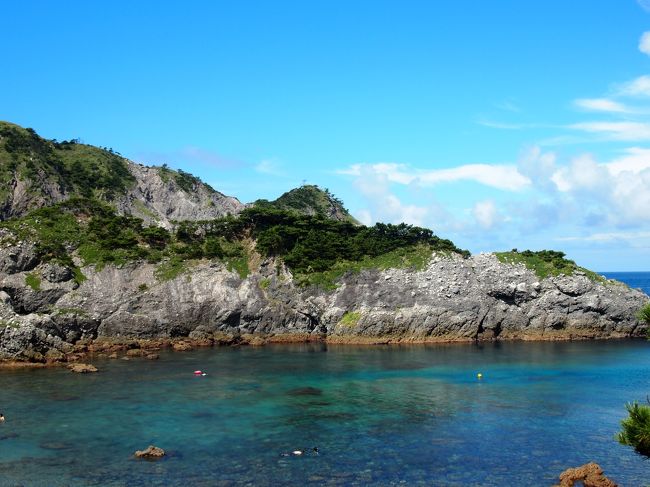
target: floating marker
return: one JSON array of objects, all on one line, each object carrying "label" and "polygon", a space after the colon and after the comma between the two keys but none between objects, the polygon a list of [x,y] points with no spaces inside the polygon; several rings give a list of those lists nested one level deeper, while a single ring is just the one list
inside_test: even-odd
[{"label": "floating marker", "polygon": [[482,379],[483,375],[480,373],[478,373],[477,376],[478,379]]}]

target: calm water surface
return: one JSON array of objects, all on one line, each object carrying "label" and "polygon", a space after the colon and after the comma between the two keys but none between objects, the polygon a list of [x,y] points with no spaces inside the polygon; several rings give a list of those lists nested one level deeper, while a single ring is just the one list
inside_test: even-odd
[{"label": "calm water surface", "polygon": [[[91,375],[77,375],[64,370],[0,371],[0,408],[8,419],[0,428],[0,486],[69,486],[360,485],[435,485],[439,486],[498,485],[550,486],[562,470],[594,459],[622,486],[650,485],[650,462],[614,440],[627,401],[642,400],[650,393],[650,345],[644,341],[565,343],[520,343],[362,348],[306,345],[232,349],[223,348],[184,353],[162,353],[160,361],[95,361],[101,372]],[[158,462],[136,461],[131,454],[151,443],[166,449],[170,456]],[[319,456],[283,457],[281,452],[319,447]],[[193,377],[195,368],[207,371],[207,377]]]}]

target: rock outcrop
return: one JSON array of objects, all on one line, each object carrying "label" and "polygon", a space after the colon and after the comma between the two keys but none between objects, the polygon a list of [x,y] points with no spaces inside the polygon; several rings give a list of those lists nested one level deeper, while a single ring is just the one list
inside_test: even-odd
[{"label": "rock outcrop", "polygon": [[164,450],[156,446],[150,445],[146,449],[141,451],[139,450],[134,453],[135,458],[152,459],[156,459],[161,458],[166,455]]},{"label": "rock outcrop", "polygon": [[[593,280],[583,273],[542,279],[522,265],[501,264],[492,253],[465,258],[436,255],[422,272],[404,269],[366,270],[344,276],[334,291],[296,287],[290,272],[278,262],[264,260],[245,280],[218,261],[196,261],[176,278],[161,282],[155,277],[156,264],[134,263],[121,267],[81,268],[87,280],[77,283],[63,267],[35,262],[32,247],[21,241],[0,249],[0,359],[39,362],[64,360],[83,352],[78,344],[100,340],[125,343],[135,340],[171,339],[178,349],[221,344],[320,339],[336,342],[363,342],[367,343],[490,340],[551,340],[636,337],[646,335],[646,325],[638,322],[634,313],[649,300],[647,295],[615,281]],[[43,276],[38,290],[26,285],[26,275]]]},{"label": "rock outcrop", "polygon": [[617,487],[617,484],[609,479],[605,476],[602,469],[598,464],[592,462],[575,468],[569,468],[560,474],[560,484],[553,487],[573,487],[577,484],[586,487]]}]

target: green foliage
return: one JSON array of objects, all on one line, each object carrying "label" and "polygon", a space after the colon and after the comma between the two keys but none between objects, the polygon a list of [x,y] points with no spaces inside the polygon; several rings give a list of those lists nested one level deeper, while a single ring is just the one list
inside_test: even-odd
[{"label": "green foliage", "polygon": [[[94,197],[110,200],[123,193],[134,183],[135,179],[128,169],[127,161],[113,151],[82,144],[77,140],[59,142],[40,138],[34,130],[24,128],[5,122],[0,122],[0,176],[3,181],[10,181],[15,177],[32,183],[28,190],[36,195],[43,194],[44,182],[54,183],[71,196]],[[0,191],[0,202],[8,195],[8,189],[4,186]]]},{"label": "green foliage", "polygon": [[265,290],[270,286],[271,282],[272,281],[268,278],[262,278],[259,282],[259,287],[264,290]]},{"label": "green foliage", "polygon": [[[161,280],[171,279],[183,272],[185,261],[207,258],[222,260],[229,270],[234,270],[244,279],[249,273],[251,240],[256,241],[256,250],[264,257],[275,257],[284,261],[301,284],[332,288],[336,280],[347,272],[356,272],[366,268],[412,267],[421,269],[428,261],[432,252],[466,255],[470,252],[459,249],[450,241],[435,236],[431,230],[404,224],[378,224],[368,227],[318,216],[311,216],[270,207],[254,207],[246,209],[237,217],[230,216],[209,221],[177,222],[174,233],[155,226],[144,227],[141,219],[118,215],[112,207],[94,198],[72,198],[62,203],[36,210],[24,217],[0,222],[0,227],[8,228],[18,238],[34,241],[42,261],[56,261],[75,269],[72,253],[76,252],[85,265],[95,264],[99,269],[106,264],[122,265],[132,261],[142,260],[152,263],[161,262],[156,275]],[[80,282],[85,278],[78,269],[75,277]]]},{"label": "green foliage", "polygon": [[551,276],[557,276],[561,274],[568,275],[572,275],[577,271],[581,271],[589,278],[595,281],[605,282],[604,278],[593,272],[578,266],[574,261],[565,258],[564,252],[550,250],[534,251],[527,250],[519,252],[516,248],[511,251],[507,252],[496,252],[495,254],[499,261],[503,263],[514,264],[522,263],[528,268],[534,271],[542,279]]},{"label": "green foliage", "polygon": [[649,302],[640,309],[637,313],[637,319],[642,322],[648,325],[650,325],[650,302]]},{"label": "green foliage", "polygon": [[141,292],[146,292],[144,291],[148,290],[148,285],[145,283],[143,283],[138,286],[138,290]]},{"label": "green foliage", "polygon": [[617,436],[617,440],[622,444],[631,446],[639,453],[650,457],[650,406],[646,405],[642,405],[636,402],[626,404],[626,408],[629,416],[621,422],[622,430]]},{"label": "green foliage", "polygon": [[339,320],[339,325],[351,328],[357,325],[362,316],[360,312],[346,312],[342,317],[340,321]]},{"label": "green foliage", "polygon": [[25,283],[35,291],[40,291],[41,287],[41,278],[35,273],[28,273],[25,277]]},{"label": "green foliage", "polygon": [[210,192],[215,192],[215,190],[209,185],[203,182],[197,177],[180,169],[176,170],[170,169],[165,163],[163,166],[159,167],[158,172],[163,181],[168,182],[172,180],[184,191],[187,193],[191,193],[197,191],[198,187],[202,186]]},{"label": "green foliage", "polygon": [[365,256],[361,259],[356,261],[339,261],[326,271],[318,272],[307,272],[297,273],[295,277],[298,284],[302,286],[314,286],[329,290],[337,289],[336,282],[344,275],[350,273],[358,273],[365,269],[376,269],[383,270],[391,268],[408,268],[418,270],[424,269],[430,260],[433,252],[432,246],[424,244],[395,249],[390,252],[373,257]]},{"label": "green foliage", "polygon": [[177,277],[187,270],[186,261],[178,256],[173,256],[159,265],[155,271],[154,274],[157,279],[162,282],[171,280]]},{"label": "green foliage", "polygon": [[327,217],[334,217],[339,220],[355,224],[359,223],[344,207],[343,202],[330,193],[328,189],[324,190],[315,185],[303,185],[284,194],[277,199],[271,202],[267,200],[259,200],[255,202],[255,206],[262,208],[272,208],[285,211],[296,212],[300,214]]}]

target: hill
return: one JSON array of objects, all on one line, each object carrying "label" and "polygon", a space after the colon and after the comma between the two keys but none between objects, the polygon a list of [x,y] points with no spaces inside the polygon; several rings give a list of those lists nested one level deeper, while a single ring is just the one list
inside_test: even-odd
[{"label": "hill", "polygon": [[328,189],[322,189],[315,185],[304,185],[285,193],[274,201],[258,200],[253,204],[259,207],[269,207],[288,211],[292,211],[307,215],[320,216],[331,219],[344,222],[349,222],[355,224],[360,224],[348,211],[344,206],[342,201],[334,196]]},{"label": "hill", "polygon": [[32,129],[0,121],[0,180],[7,183],[0,186],[0,220],[24,215],[32,210],[55,204],[73,198],[92,198],[112,204],[120,214],[137,216],[147,222],[170,228],[173,220],[199,220],[239,213],[245,206],[236,199],[223,195],[195,177],[182,171],[175,171],[167,167],[148,167],[130,161],[111,149],[84,144],[76,139],[62,141],[48,140],[41,137]]}]

